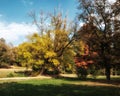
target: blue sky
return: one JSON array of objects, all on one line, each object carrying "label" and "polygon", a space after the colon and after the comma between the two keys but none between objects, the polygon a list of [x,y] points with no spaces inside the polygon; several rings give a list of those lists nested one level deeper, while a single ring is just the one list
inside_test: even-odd
[{"label": "blue sky", "polygon": [[63,13],[64,14],[68,13],[68,18],[71,20],[73,20],[75,17],[77,11],[76,6],[77,8],[77,4],[76,0],[0,0],[0,37],[1,37],[5,38],[8,42],[14,43],[12,44],[17,45],[25,40],[25,36],[30,33],[37,30],[34,28],[32,28],[30,24],[26,24],[31,22],[31,20],[28,15],[29,12],[32,11],[40,12],[40,10],[42,10],[47,13],[48,12],[53,12],[54,8],[57,8],[59,6]]}]

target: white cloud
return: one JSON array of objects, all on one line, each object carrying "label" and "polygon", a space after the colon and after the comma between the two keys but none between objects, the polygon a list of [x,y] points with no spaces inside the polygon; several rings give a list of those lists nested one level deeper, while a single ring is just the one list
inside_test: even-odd
[{"label": "white cloud", "polygon": [[20,43],[24,41],[26,36],[33,33],[33,32],[37,32],[37,30],[35,26],[30,25],[23,23],[17,23],[13,22],[9,24],[8,24],[4,22],[0,22],[0,38],[4,38],[7,42],[10,42],[14,44],[14,45],[18,45]]}]

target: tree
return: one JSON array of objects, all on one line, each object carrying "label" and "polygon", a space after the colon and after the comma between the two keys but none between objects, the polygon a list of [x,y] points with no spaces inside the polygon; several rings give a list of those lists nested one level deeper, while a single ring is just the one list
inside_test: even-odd
[{"label": "tree", "polygon": [[[78,78],[85,79],[89,73],[90,74],[94,77],[95,77],[95,76],[98,72],[99,67],[97,66],[100,66],[96,64],[99,58],[98,59],[98,54],[97,53],[93,51],[94,52],[90,52],[90,49],[87,42],[82,39],[80,41],[79,38],[75,43],[74,47],[75,45],[75,50],[76,54],[75,59],[76,71]],[[83,34],[82,36],[84,36]]]},{"label": "tree", "polygon": [[117,75],[118,74],[119,76],[120,72],[119,69],[120,71],[120,52],[119,48],[120,44],[120,33],[118,32],[114,34],[112,40],[113,44],[112,48],[113,47],[111,51],[112,57],[111,58],[112,70],[113,68],[112,73],[112,75]]},{"label": "tree", "polygon": [[30,52],[33,52],[29,49],[31,49],[31,44],[27,42],[25,42],[21,44],[16,48],[17,52],[16,60],[19,66],[23,66],[27,68],[31,65],[32,59],[31,61],[32,57],[31,59],[32,55]]},{"label": "tree", "polygon": [[76,55],[74,59],[75,61],[76,71],[76,75],[77,73],[78,78],[85,79],[87,76],[87,67],[88,65],[86,61],[85,60],[84,58],[83,60],[83,56],[87,55],[86,54],[85,48],[85,44],[83,43],[84,42],[78,39],[79,40],[75,41],[74,45],[74,49],[76,53]]},{"label": "tree", "polygon": [[[63,69],[62,66],[68,66],[72,63],[73,65],[73,60],[72,58],[74,57],[74,53],[72,49],[73,48],[70,44],[75,40],[72,28],[70,28],[67,22],[67,17],[63,18],[62,13],[60,12],[55,11],[54,14],[51,14],[48,16],[42,14],[44,13],[40,14],[40,19],[39,21],[34,12],[30,14],[31,18],[32,16],[33,22],[37,27],[39,29],[39,33],[37,35],[36,33],[31,36],[29,36],[29,43],[31,44],[32,50],[32,51],[34,50],[35,52],[30,52],[32,55],[31,59],[36,59],[36,61],[34,61],[34,65],[37,61],[41,60],[42,64],[39,61],[38,63],[42,65],[41,68],[38,65],[39,71],[40,69],[42,74],[44,72],[46,68],[48,69],[50,64],[53,68],[59,72]],[[46,24],[46,20],[49,21],[49,26],[47,25]],[[65,58],[66,59],[69,58],[67,61],[69,62],[65,62]],[[65,71],[67,68],[67,67],[63,67],[66,68]],[[70,34],[72,33],[73,35]],[[27,48],[22,48],[25,49]],[[72,26],[72,23],[71,24]],[[55,65],[57,66],[54,66]]]},{"label": "tree", "polygon": [[23,66],[27,67],[31,67],[34,71],[39,71],[41,75],[42,74],[44,74],[42,73],[46,70],[49,70],[52,66],[54,70],[54,68],[59,64],[59,62],[56,58],[56,54],[52,49],[52,45],[53,47],[51,39],[49,38],[47,34],[42,36],[40,36],[36,33],[34,33],[34,34],[28,37],[28,39],[29,41],[22,44],[18,47],[18,58],[20,61],[22,65]]},{"label": "tree", "polygon": [[[112,55],[111,52],[112,49],[115,48],[114,43],[111,39],[115,37],[113,35],[119,32],[120,28],[120,20],[118,18],[120,15],[119,10],[120,12],[120,1],[118,0],[115,1],[115,3],[110,3],[109,0],[78,0],[79,4],[78,10],[79,8],[80,12],[78,18],[80,19],[82,23],[87,24],[84,26],[90,26],[88,27],[83,27],[85,28],[84,31],[79,32],[79,35],[81,35],[84,33],[82,32],[87,32],[88,35],[85,35],[88,37],[84,37],[84,39],[89,45],[91,49],[92,50],[96,50],[101,58],[101,60],[104,66],[106,73],[106,79],[109,80],[110,80],[110,76],[111,60]],[[92,37],[94,37],[94,39],[89,39]],[[117,40],[114,41],[117,42]]]},{"label": "tree", "polygon": [[[54,51],[57,52],[57,56],[60,57],[63,53],[63,52],[75,39],[75,33],[76,25],[75,27],[73,22],[68,22],[67,20],[67,16],[64,17],[61,11],[59,10],[54,10],[54,12],[49,14],[45,14],[45,13],[41,11],[39,15],[39,18],[37,18],[35,12],[31,12],[30,15],[30,16],[33,20],[33,24],[35,24],[38,29],[39,35],[42,36],[43,34],[47,34],[51,37],[49,38],[52,38],[54,42]],[[51,21],[49,22],[46,21]]]},{"label": "tree", "polygon": [[[75,54],[73,51],[73,47],[72,44],[75,39],[74,35],[74,31],[73,28],[72,30],[73,26],[72,27],[73,23],[70,23],[71,24],[70,26],[68,21],[67,22],[67,17],[66,15],[64,19],[61,12],[57,13],[55,10],[54,14],[51,14],[51,24],[53,29],[50,31],[53,32],[54,36],[53,40],[54,44],[52,45],[54,45],[54,49],[53,49],[55,53],[56,53],[58,58],[60,62],[59,67],[58,65],[58,70],[60,70],[60,68],[67,70],[67,67],[64,66],[69,66],[70,68],[71,64],[73,65],[74,58],[73,60],[73,58]],[[67,60],[65,63],[66,58]],[[72,36],[71,34],[72,34],[73,34]],[[70,38],[70,34],[71,36]]]},{"label": "tree", "polygon": [[13,62],[12,62],[14,58],[13,55],[11,48],[12,49],[6,42],[5,39],[1,38],[0,41],[0,67],[3,67],[1,66],[6,67],[4,66],[9,67],[7,66],[12,65]]}]

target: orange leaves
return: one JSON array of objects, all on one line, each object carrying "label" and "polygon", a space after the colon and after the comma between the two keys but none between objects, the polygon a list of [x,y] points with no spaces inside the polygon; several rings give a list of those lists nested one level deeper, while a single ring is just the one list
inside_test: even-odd
[{"label": "orange leaves", "polygon": [[[82,56],[81,57],[75,57],[75,64],[76,64],[76,67],[82,67],[82,68],[86,68],[86,70],[89,64],[93,64],[94,62],[93,60],[86,60],[84,59],[85,58],[85,55],[84,58]],[[87,58],[87,57],[86,58]]]}]

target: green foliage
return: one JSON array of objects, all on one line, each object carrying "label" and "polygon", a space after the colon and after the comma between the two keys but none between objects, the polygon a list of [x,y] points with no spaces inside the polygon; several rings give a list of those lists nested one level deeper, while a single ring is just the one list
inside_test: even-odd
[{"label": "green foliage", "polygon": [[74,42],[73,46],[74,44],[74,50],[77,56],[78,55],[79,56],[84,55],[85,50],[84,46],[85,48],[85,43],[83,42],[84,41],[79,39],[75,41]]},{"label": "green foliage", "polygon": [[75,66],[74,59],[75,53],[72,45],[70,46],[65,50],[63,54],[59,60],[61,64],[60,67],[62,69],[60,69],[62,73],[66,73],[64,72],[70,73],[74,73],[75,71]]},{"label": "green foliage", "polygon": [[88,72],[91,76],[92,75],[93,78],[96,78],[99,74],[100,76],[100,71],[101,71],[99,67],[93,64],[88,67]]},{"label": "green foliage", "polygon": [[14,74],[12,73],[10,73],[6,76],[9,77],[14,77]]},{"label": "green foliage", "polygon": [[88,74],[88,70],[86,68],[82,67],[77,67],[76,70],[78,78],[82,79],[86,79]]}]

